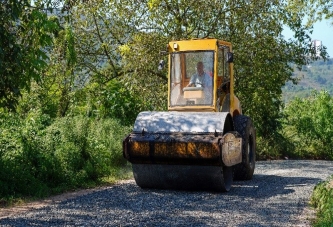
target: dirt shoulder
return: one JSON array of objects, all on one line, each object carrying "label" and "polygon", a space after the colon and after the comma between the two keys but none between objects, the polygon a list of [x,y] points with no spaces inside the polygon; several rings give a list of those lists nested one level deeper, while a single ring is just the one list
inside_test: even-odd
[{"label": "dirt shoulder", "polygon": [[88,189],[84,189],[71,192],[67,192],[62,194],[49,197],[45,199],[38,200],[24,203],[25,204],[16,205],[8,207],[2,208],[0,208],[0,219],[6,218],[21,213],[41,208],[46,206],[64,201],[69,199],[88,194],[101,190],[111,187],[113,185],[107,185],[109,186],[95,187],[97,188]]}]

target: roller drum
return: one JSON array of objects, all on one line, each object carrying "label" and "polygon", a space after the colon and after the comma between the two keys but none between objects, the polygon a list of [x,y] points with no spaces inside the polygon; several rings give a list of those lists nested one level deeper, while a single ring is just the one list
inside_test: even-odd
[{"label": "roller drum", "polygon": [[223,135],[233,129],[232,119],[229,113],[183,112],[141,112],[137,118],[132,133],[123,141],[123,153],[125,158],[132,163],[134,177],[137,185],[143,188],[173,189],[180,190],[198,190],[221,191],[229,191],[233,180],[233,169],[223,164],[221,151],[222,147],[220,141],[223,140]]},{"label": "roller drum", "polygon": [[135,180],[138,186],[145,188],[171,189],[178,190],[195,190],[216,191],[220,192],[229,191],[231,187],[232,181],[232,167],[206,166],[173,165],[156,165],[152,164],[148,165],[144,164],[133,164],[133,172]]}]

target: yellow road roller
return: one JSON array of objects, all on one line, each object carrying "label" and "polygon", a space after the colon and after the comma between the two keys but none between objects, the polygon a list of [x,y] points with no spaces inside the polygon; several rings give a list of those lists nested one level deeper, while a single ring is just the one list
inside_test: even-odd
[{"label": "yellow road roller", "polygon": [[233,54],[231,43],[215,39],[195,39],[191,40],[172,41],[167,44],[168,62],[168,111],[163,112],[153,111],[147,111],[139,113],[134,124],[133,130],[123,141],[123,156],[131,163],[136,184],[142,188],[149,188],[181,190],[229,191],[234,180],[248,180],[252,178],[255,169],[256,149],[256,138],[255,129],[250,118],[243,115],[239,99],[234,94]]}]

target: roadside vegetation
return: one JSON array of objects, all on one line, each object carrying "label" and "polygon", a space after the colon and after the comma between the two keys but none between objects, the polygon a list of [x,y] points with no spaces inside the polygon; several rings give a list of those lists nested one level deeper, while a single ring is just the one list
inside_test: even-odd
[{"label": "roadside vegetation", "polygon": [[318,92],[314,90],[311,96],[303,99],[297,98],[287,104],[283,112],[283,137],[287,139],[292,146],[289,156],[297,158],[314,159],[333,160],[333,124],[332,120],[333,116],[332,110],[333,106],[333,97],[326,91]]},{"label": "roadside vegetation", "polygon": [[[67,190],[101,184],[114,178],[125,177],[128,165],[122,157],[122,139],[130,131],[138,112],[145,110],[167,110],[167,70],[156,70],[160,60],[167,60],[166,56],[160,54],[170,40],[212,37],[232,42],[235,59],[236,94],[241,101],[244,114],[250,116],[256,126],[258,159],[300,158],[333,160],[332,141],[333,126],[331,122],[332,100],[328,65],[326,72],[308,71],[306,77],[314,75],[314,82],[327,85],[324,90],[289,100],[287,105],[281,94],[287,86],[295,86],[298,81],[294,68],[307,66],[319,59],[328,59],[325,46],[315,50],[311,44],[311,24],[325,16],[332,19],[331,2],[323,0],[297,1],[234,1],[177,1],[149,0],[145,2],[129,0],[119,1],[82,1],[66,0],[62,1],[36,0],[32,6],[30,0],[4,0],[0,6],[0,195],[2,203],[25,197],[41,197]],[[285,25],[294,33],[294,40],[287,40],[281,35]],[[307,24],[302,24],[304,18],[312,18]]]},{"label": "roadside vegetation", "polygon": [[91,118],[83,116],[67,117],[51,119],[48,115],[38,112],[28,114],[25,118],[21,118],[14,114],[8,114],[0,113],[0,157],[0,169],[1,173],[0,182],[0,192],[2,203],[6,203],[15,202],[15,199],[25,197],[39,198],[78,188],[84,188],[109,183],[118,179],[125,178],[130,175],[123,170],[128,170],[126,161],[122,156],[122,139],[129,132],[130,128],[120,124],[118,120]]},{"label": "roadside vegetation", "polygon": [[316,209],[318,218],[314,221],[313,226],[318,227],[331,227],[333,224],[333,211],[332,213],[333,207],[333,175],[332,177],[328,179],[328,180],[317,185],[314,190],[313,194],[311,198],[311,205]]}]

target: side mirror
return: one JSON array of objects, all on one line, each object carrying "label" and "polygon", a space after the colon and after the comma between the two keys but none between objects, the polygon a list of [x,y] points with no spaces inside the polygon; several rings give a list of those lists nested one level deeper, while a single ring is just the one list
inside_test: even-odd
[{"label": "side mirror", "polygon": [[227,61],[225,62],[229,63],[233,63],[233,53],[231,52],[227,52]]},{"label": "side mirror", "polygon": [[163,69],[165,64],[164,60],[160,60],[158,67],[158,70],[162,70]]}]

